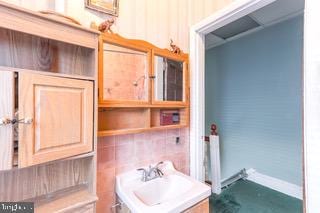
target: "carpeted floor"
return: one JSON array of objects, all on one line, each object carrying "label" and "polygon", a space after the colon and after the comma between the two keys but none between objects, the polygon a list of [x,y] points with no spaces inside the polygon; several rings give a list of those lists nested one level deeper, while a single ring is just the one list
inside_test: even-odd
[{"label": "carpeted floor", "polygon": [[293,197],[288,196],[284,194],[258,184],[252,182],[247,180],[241,180],[229,186],[226,190],[225,188],[219,196],[212,195],[210,198],[210,212],[213,213],[302,213],[302,201]]}]

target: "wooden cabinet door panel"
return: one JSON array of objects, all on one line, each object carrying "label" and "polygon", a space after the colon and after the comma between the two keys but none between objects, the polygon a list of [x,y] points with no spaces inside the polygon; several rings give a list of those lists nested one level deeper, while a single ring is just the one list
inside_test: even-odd
[{"label": "wooden cabinet door panel", "polygon": [[27,74],[21,73],[19,76],[19,118],[30,118],[34,120],[31,124],[19,124],[19,166],[24,167],[72,156],[92,151],[93,147],[93,82],[89,81],[55,77],[33,74]]}]

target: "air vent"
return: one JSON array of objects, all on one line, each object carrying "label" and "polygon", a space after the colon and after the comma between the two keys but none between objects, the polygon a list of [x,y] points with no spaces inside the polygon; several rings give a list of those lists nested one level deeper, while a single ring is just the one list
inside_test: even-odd
[{"label": "air vent", "polygon": [[221,38],[226,39],[233,37],[237,35],[245,32],[258,27],[260,26],[262,26],[249,16],[245,16],[241,18],[216,30],[212,32],[212,34]]}]

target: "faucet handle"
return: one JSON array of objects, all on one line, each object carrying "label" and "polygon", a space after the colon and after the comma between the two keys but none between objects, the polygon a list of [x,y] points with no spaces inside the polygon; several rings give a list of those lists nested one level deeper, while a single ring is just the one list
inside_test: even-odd
[{"label": "faucet handle", "polygon": [[161,177],[165,174],[160,170],[162,169],[157,168],[156,171],[159,177]]},{"label": "faucet handle", "polygon": [[138,168],[137,171],[142,171],[142,176],[141,180],[144,182],[146,182],[147,176],[148,171],[144,168]]},{"label": "faucet handle", "polygon": [[165,162],[162,161],[158,162],[154,168],[155,168],[155,171],[159,177],[161,177],[165,174],[160,170],[162,169],[159,169],[159,167],[161,164],[165,164],[163,163]]}]

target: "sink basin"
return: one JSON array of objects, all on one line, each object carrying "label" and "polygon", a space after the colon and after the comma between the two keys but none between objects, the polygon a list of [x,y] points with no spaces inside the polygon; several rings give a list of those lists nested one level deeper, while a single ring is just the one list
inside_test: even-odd
[{"label": "sink basin", "polygon": [[121,174],[116,177],[116,192],[119,197],[128,207],[133,213],[170,213],[181,212],[189,208],[207,197],[211,195],[211,188],[208,186],[186,175],[177,171],[173,166],[172,162],[166,161],[160,168],[164,174],[163,177],[154,179],[146,182],[141,181],[141,172],[134,170]]},{"label": "sink basin", "polygon": [[192,182],[180,176],[176,175],[170,175],[166,176],[163,176],[165,177],[155,179],[148,182],[136,190],[134,190],[134,194],[145,204],[149,206],[157,205],[170,200],[171,199],[183,194],[192,188]]}]

